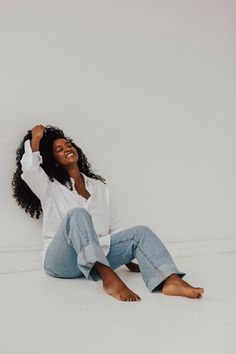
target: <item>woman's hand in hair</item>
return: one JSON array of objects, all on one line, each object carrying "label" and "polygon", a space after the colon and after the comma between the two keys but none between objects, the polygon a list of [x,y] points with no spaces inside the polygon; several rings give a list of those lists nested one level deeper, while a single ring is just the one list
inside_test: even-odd
[{"label": "woman's hand in hair", "polygon": [[32,135],[32,139],[35,139],[40,140],[42,137],[44,133],[45,131],[46,133],[46,127],[42,125],[37,125],[31,129]]}]

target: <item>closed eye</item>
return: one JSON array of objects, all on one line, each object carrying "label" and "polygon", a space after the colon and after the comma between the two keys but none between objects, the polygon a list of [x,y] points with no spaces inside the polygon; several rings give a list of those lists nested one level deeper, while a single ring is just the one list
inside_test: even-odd
[{"label": "closed eye", "polygon": [[[61,145],[59,145],[58,147],[57,145],[56,152],[58,152],[62,151]],[[68,142],[64,144],[67,145],[65,146],[72,147],[72,144],[69,142]],[[57,148],[61,147],[60,148],[60,149]]]}]

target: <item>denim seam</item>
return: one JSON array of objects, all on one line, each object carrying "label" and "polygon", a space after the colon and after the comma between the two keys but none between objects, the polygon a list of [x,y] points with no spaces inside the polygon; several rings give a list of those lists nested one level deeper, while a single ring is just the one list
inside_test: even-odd
[{"label": "denim seam", "polygon": [[[75,222],[75,224],[78,229],[80,234],[82,234],[82,235],[88,243],[89,245],[89,240],[86,233],[84,233],[82,228],[79,226],[81,225]],[[66,232],[66,233],[68,236],[69,237],[65,237],[65,233],[63,231],[63,235],[67,243],[73,248],[74,248],[73,245],[73,244],[70,237],[70,232]]]},{"label": "denim seam", "polygon": [[159,270],[158,271],[161,275],[163,278],[164,280],[165,278],[165,277],[163,273],[161,272],[159,268],[155,267],[155,266],[148,257],[138,245],[137,246],[137,247],[139,250],[145,257],[153,267],[155,270]]},{"label": "denim seam", "polygon": [[70,220],[69,216],[70,216],[69,212],[68,212],[66,221],[64,227],[63,233],[62,234],[65,241],[68,246],[69,244],[69,247],[74,248],[72,244],[69,236],[69,232],[67,232],[68,226],[68,224]]},{"label": "denim seam", "polygon": [[84,236],[87,242],[89,242],[89,240],[87,236],[87,233],[84,233],[82,228],[81,228],[79,223],[75,223],[75,224],[78,228],[79,232],[80,233]]},{"label": "denim seam", "polygon": [[[158,269],[160,268],[156,268],[145,253],[144,253],[138,245],[138,243],[135,239],[133,240],[137,243],[137,247],[140,251],[145,257],[153,267],[155,270],[159,270],[158,271],[161,275],[163,278],[164,280],[165,278],[165,277],[163,273]],[[129,241],[131,239],[125,239],[127,240],[123,240],[118,242],[112,245],[116,245],[123,242]]]},{"label": "denim seam", "polygon": [[[63,232],[63,236],[67,244],[69,244],[70,247],[74,248],[73,246],[73,242],[72,244],[70,236],[70,232],[71,231],[67,232],[68,228],[68,223],[69,225],[69,230],[71,227],[71,225],[70,225],[72,221],[71,214],[72,214],[71,210],[70,210],[67,215],[67,219],[65,225],[66,232]],[[86,233],[83,232],[83,229],[80,228],[80,224],[76,222],[73,219],[73,221],[78,228],[79,232],[84,236],[87,242],[89,242],[89,240]],[[65,235],[65,233],[68,236],[67,238]]]}]

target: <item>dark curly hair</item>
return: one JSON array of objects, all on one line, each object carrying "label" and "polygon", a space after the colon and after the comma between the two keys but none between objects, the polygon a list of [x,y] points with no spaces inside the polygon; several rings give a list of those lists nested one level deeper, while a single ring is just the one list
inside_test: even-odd
[{"label": "dark curly hair", "polygon": [[[53,183],[55,179],[64,185],[68,182],[71,190],[73,190],[72,181],[71,183],[70,177],[66,169],[65,169],[59,165],[55,165],[56,161],[52,152],[52,144],[55,139],[62,138],[68,140],[77,151],[79,158],[77,163],[78,163],[79,170],[87,176],[101,181],[106,184],[105,180],[102,176],[95,174],[92,170],[91,166],[81,148],[76,145],[71,138],[64,135],[63,131],[56,127],[49,125],[46,126],[46,131],[40,141],[39,150],[43,161],[41,166]],[[16,151],[16,163],[17,167],[13,175],[11,182],[11,187],[13,191],[13,197],[22,208],[33,218],[39,219],[42,209],[40,200],[32,191],[21,177],[22,170],[20,161],[24,153],[24,142],[29,139],[32,140],[32,131],[29,129]]]}]

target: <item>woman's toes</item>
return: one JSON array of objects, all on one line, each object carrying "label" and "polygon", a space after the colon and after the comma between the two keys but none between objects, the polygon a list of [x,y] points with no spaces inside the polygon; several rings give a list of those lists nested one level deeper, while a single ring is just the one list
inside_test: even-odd
[{"label": "woman's toes", "polygon": [[198,288],[194,288],[197,289],[200,293],[204,293],[204,289],[199,287]]},{"label": "woman's toes", "polygon": [[193,288],[192,291],[195,296],[196,297],[201,298],[202,296],[201,292],[202,294],[202,292],[201,288]]},{"label": "woman's toes", "polygon": [[140,298],[136,293],[132,292],[132,296],[134,300],[135,301],[140,300]]}]

